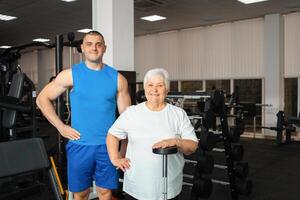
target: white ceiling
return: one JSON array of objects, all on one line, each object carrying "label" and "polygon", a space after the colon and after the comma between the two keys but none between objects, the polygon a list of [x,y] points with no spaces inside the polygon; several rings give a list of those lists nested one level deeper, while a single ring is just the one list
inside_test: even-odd
[{"label": "white ceiling", "polygon": [[[135,26],[135,35],[142,35],[152,33],[213,24],[244,19],[259,17],[273,13],[287,13],[300,11],[300,0],[271,0],[259,3],[246,5],[241,3],[236,0],[135,0],[134,20]],[[68,3],[57,0],[0,0],[0,14],[11,15],[19,18],[11,21],[0,21],[0,45],[20,45],[29,43],[35,38],[40,37],[49,38],[54,42],[55,35],[92,27],[92,0],[79,0],[72,3]],[[139,18],[152,14],[157,14],[167,17],[167,20],[152,22],[147,22]],[[83,35],[77,34],[77,40]]]}]

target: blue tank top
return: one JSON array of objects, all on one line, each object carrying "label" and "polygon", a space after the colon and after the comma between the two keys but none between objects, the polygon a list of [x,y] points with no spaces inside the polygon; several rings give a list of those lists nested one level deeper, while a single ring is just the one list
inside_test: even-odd
[{"label": "blue tank top", "polygon": [[80,132],[80,140],[74,141],[69,141],[82,145],[100,145],[106,143],[106,136],[109,128],[111,127],[115,120],[117,86],[118,76],[118,72],[110,66],[106,65],[105,64],[101,70],[95,70],[89,69],[84,62],[72,66],[73,89],[70,93],[71,114],[71,126],[75,129]]}]

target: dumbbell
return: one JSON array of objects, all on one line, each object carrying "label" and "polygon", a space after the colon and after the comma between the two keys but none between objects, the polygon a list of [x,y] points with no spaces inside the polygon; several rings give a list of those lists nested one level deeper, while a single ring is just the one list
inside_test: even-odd
[{"label": "dumbbell", "polygon": [[235,176],[241,178],[246,178],[248,174],[249,170],[248,163],[246,162],[236,162],[234,168]]},{"label": "dumbbell", "polygon": [[208,154],[204,155],[198,156],[198,160],[196,166],[196,170],[201,173],[210,174],[212,173],[214,166],[214,159],[212,155],[209,155]]},{"label": "dumbbell", "polygon": [[240,138],[240,133],[241,131],[237,128],[239,127],[233,127],[235,128],[230,128],[229,133],[229,138],[232,143],[236,143],[239,142]]},{"label": "dumbbell", "polygon": [[236,190],[238,194],[247,196],[251,194],[252,190],[252,185],[253,185],[251,180],[246,180],[238,178],[236,180]]},{"label": "dumbbell", "polygon": [[202,177],[193,181],[192,191],[191,195],[194,197],[199,198],[207,198],[211,195],[213,188],[212,180],[207,178],[202,178]]},{"label": "dumbbell", "polygon": [[204,129],[204,127],[201,131],[200,136],[200,148],[205,151],[211,151],[215,146],[218,140],[218,138],[214,133]]},{"label": "dumbbell", "polygon": [[231,150],[232,158],[234,161],[241,161],[243,159],[244,151],[243,146],[240,144],[234,144],[231,146]]},{"label": "dumbbell", "polygon": [[163,148],[153,149],[153,153],[156,154],[162,155],[162,161],[163,159],[162,166],[162,170],[163,188],[162,194],[163,196],[163,200],[167,200],[167,183],[168,185],[167,178],[167,156],[170,154],[175,154],[179,151],[178,150],[176,146],[172,146],[172,147]]}]

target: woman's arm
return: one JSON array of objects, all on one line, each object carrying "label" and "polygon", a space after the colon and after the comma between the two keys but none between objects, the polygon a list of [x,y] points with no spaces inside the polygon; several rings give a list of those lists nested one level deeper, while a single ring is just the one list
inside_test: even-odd
[{"label": "woman's arm", "polygon": [[176,146],[178,148],[178,152],[179,151],[186,155],[189,155],[193,153],[197,150],[198,146],[198,142],[193,141],[195,140],[188,139],[172,138],[170,139],[166,139],[154,144],[153,147],[155,149],[160,148],[164,148],[172,146]]},{"label": "woman's arm", "polygon": [[115,167],[119,168],[123,171],[126,171],[130,166],[130,160],[126,158],[121,158],[121,156],[119,153],[119,138],[118,138],[113,135],[109,133],[108,132],[106,139],[107,148],[110,159],[112,163]]}]

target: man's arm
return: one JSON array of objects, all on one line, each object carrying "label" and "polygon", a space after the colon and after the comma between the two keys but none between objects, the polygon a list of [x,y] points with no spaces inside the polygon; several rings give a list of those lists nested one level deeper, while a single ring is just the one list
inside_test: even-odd
[{"label": "man's arm", "polygon": [[[120,114],[129,106],[131,105],[131,99],[128,90],[128,85],[127,81],[125,77],[119,73],[118,76],[118,85],[117,102],[118,110]],[[127,146],[128,140],[126,139],[121,141],[120,153],[122,158],[124,158],[126,153]]]},{"label": "man's arm", "polygon": [[130,96],[128,90],[128,85],[127,81],[125,77],[119,73],[118,76],[118,87],[117,98],[117,102],[118,110],[120,114],[129,106],[131,105],[131,101]]},{"label": "man's arm", "polygon": [[70,126],[65,125],[55,112],[55,109],[52,103],[53,99],[54,100],[66,91],[68,88],[73,86],[72,74],[71,69],[70,69],[62,71],[60,74],[58,74],[56,78],[44,87],[44,88],[37,97],[36,102],[43,114],[53,126],[55,126],[61,134],[63,136],[69,139],[79,139],[80,137],[78,132],[70,127]]}]

